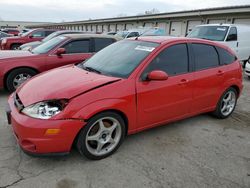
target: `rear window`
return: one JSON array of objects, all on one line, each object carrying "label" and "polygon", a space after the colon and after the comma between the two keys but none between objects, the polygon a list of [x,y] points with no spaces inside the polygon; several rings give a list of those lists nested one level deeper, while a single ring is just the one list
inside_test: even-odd
[{"label": "rear window", "polygon": [[227,65],[233,63],[237,58],[226,50],[222,48],[218,47],[216,47],[217,50],[219,54],[220,62],[222,65]]},{"label": "rear window", "polygon": [[195,70],[202,70],[211,68],[219,66],[219,58],[216,50],[214,46],[203,44],[192,44],[193,49],[195,57]]}]

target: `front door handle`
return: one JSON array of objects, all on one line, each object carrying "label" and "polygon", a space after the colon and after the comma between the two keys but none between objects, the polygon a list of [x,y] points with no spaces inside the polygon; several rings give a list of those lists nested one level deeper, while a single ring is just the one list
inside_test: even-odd
[{"label": "front door handle", "polygon": [[221,70],[219,70],[217,73],[218,76],[221,76],[225,73]]},{"label": "front door handle", "polygon": [[189,81],[186,79],[181,79],[179,83],[179,85],[183,85],[188,83]]}]

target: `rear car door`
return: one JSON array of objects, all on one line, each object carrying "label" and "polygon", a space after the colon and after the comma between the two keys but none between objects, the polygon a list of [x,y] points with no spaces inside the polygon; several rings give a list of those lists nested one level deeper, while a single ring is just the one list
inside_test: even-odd
[{"label": "rear car door", "polygon": [[49,69],[62,66],[69,64],[72,64],[79,63],[87,59],[92,56],[91,49],[92,47],[89,39],[81,39],[79,40],[73,40],[68,42],[60,47],[61,48],[65,48],[66,52],[66,53],[59,56],[54,52],[47,57],[47,63],[48,69]]},{"label": "rear car door", "polygon": [[227,70],[226,66],[220,65],[219,56],[217,51],[215,47],[211,45],[198,43],[193,43],[192,48],[194,56],[194,61],[195,59],[194,66],[195,71],[194,74],[194,94],[192,106],[192,113],[201,113],[208,110],[212,109],[216,106],[221,89],[222,90],[225,77],[226,70]]},{"label": "rear car door", "polygon": [[[166,48],[160,52],[146,68],[143,73],[141,79],[137,81],[136,86],[137,93],[138,115],[138,126],[144,128],[157,124],[173,120],[178,118],[185,117],[189,113],[190,109],[190,103],[192,100],[192,86],[193,74],[190,72],[188,48],[187,44],[184,43],[180,44],[176,44]],[[154,70],[159,70],[163,71],[167,73],[169,77],[167,80],[157,81],[149,81],[145,80],[147,74]]]}]

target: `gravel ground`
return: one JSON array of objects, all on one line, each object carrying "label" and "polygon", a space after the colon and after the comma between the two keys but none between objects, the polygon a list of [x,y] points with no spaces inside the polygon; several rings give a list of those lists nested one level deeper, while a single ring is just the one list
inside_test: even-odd
[{"label": "gravel ground", "polygon": [[69,188],[83,188],[87,187],[92,188],[99,187],[116,188],[123,187],[138,188],[142,187],[173,188],[203,188],[207,187],[230,188],[250,188],[250,80],[244,77],[244,89],[243,94],[239,100],[236,110],[230,118],[223,120],[216,119],[206,114],[184,120],[164,126],[145,131],[138,134],[127,137],[125,141],[118,151],[112,156],[100,161],[91,161],[80,156],[77,152],[73,150],[70,155],[64,157],[42,158],[31,157],[23,153],[18,147],[11,131],[11,127],[7,123],[4,110],[8,93],[0,90],[0,187],[15,187],[32,188],[36,187]]}]

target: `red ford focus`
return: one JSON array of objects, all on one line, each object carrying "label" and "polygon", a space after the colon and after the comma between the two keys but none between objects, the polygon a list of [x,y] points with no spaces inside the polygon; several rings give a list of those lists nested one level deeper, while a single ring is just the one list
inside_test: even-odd
[{"label": "red ford focus", "polygon": [[80,153],[91,159],[101,159],[110,155],[118,149],[127,134],[132,134],[150,128],[206,112],[212,112],[217,118],[227,118],[234,110],[242,89],[242,70],[239,62],[232,51],[228,48],[219,44],[208,41],[196,39],[157,37],[140,37],[140,38],[125,40],[115,43],[99,52],[83,64],[61,67],[39,75],[26,82],[14,93],[9,97],[9,104],[10,108],[7,112],[9,122],[12,126],[19,144],[24,151],[34,154],[51,154],[68,153],[71,149],[73,143],[75,142]]}]

